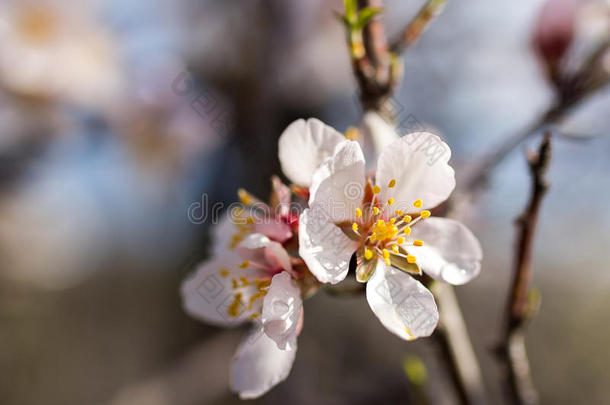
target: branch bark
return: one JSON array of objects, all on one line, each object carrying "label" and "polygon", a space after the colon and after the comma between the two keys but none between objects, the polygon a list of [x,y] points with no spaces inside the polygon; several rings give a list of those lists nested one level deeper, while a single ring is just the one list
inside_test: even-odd
[{"label": "branch bark", "polygon": [[542,200],[548,188],[545,177],[551,158],[551,137],[549,132],[546,132],[537,152],[528,152],[528,162],[532,180],[532,193],[525,211],[517,221],[518,231],[514,276],[510,292],[507,308],[505,332],[498,351],[499,358],[505,366],[507,391],[512,403],[520,405],[538,405],[538,395],[532,380],[524,339],[525,329],[529,320],[533,317],[535,311],[529,296],[529,287],[532,275],[532,257],[534,237]]},{"label": "branch bark", "polygon": [[487,401],[480,368],[465,324],[455,292],[451,285],[440,283],[435,283],[432,289],[439,306],[440,321],[439,326],[433,335],[439,344],[444,354],[444,359],[450,372],[461,403],[472,405],[486,405]]},{"label": "branch bark", "polygon": [[401,54],[418,39],[431,21],[441,13],[446,4],[446,0],[428,0],[426,4],[422,7],[413,19],[409,23],[403,31],[400,37],[391,45],[391,51],[396,54]]},{"label": "branch bark", "polygon": [[[353,43],[360,38],[350,36],[350,46],[353,50],[361,46],[365,49],[361,55],[352,53],[352,67],[360,89],[360,99],[365,110],[379,110],[387,99],[392,93],[396,79],[392,67],[385,30],[385,27],[378,14],[362,29],[362,45]],[[366,7],[383,8],[383,0],[358,0],[359,10]]]}]

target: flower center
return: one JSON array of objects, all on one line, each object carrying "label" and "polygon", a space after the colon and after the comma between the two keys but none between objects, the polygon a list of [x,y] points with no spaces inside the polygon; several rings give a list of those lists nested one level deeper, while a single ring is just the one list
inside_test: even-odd
[{"label": "flower center", "polygon": [[[372,196],[365,200],[363,206],[356,209],[356,222],[352,223],[352,230],[361,241],[364,249],[363,254],[367,261],[377,257],[381,258],[388,265],[392,264],[392,258],[401,258],[410,264],[416,263],[416,257],[406,252],[402,247],[406,246],[423,246],[423,240],[410,240],[411,227],[432,214],[427,210],[418,211],[409,209],[410,215],[398,209],[392,212],[390,208],[396,201],[390,197],[385,203],[380,200],[379,196],[381,189],[377,184],[371,188]],[[420,209],[423,204],[422,200],[418,199],[411,204],[414,209]],[[388,190],[396,187],[396,180],[392,179],[388,185]]]}]

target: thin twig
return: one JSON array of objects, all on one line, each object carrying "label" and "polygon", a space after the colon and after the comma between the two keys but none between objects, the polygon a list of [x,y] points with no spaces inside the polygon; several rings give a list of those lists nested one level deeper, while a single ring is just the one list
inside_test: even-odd
[{"label": "thin twig", "polygon": [[453,287],[443,283],[434,283],[432,290],[439,305],[440,324],[434,335],[444,354],[443,358],[450,372],[461,403],[471,405],[487,405],[486,393],[483,384],[481,372]]},{"label": "thin twig", "polygon": [[525,211],[517,221],[518,231],[514,276],[508,302],[506,320],[506,329],[499,347],[499,358],[503,363],[506,369],[506,377],[507,391],[513,403],[519,405],[538,405],[538,396],[532,380],[524,340],[525,327],[534,314],[529,296],[529,287],[532,275],[532,257],[534,237],[542,200],[548,188],[545,177],[551,158],[551,133],[546,132],[537,153],[528,152],[528,162],[532,180],[532,193]]},{"label": "thin twig", "polygon": [[[384,25],[379,16],[375,16],[362,30],[362,44],[353,43],[359,40],[358,35],[350,35],[349,40],[352,49],[362,46],[365,52],[352,52],[352,67],[360,89],[360,99],[365,110],[379,110],[391,93],[396,82],[393,72]],[[358,0],[359,10],[367,7],[383,9],[383,0]]]},{"label": "thin twig", "polygon": [[[607,85],[610,79],[610,73],[604,68],[602,58],[610,47],[610,39],[599,45],[588,59],[586,64],[577,72],[562,78],[558,88],[556,88],[558,100],[544,113],[525,129],[505,139],[497,145],[488,153],[474,163],[472,167],[466,169],[467,177],[463,183],[462,192],[474,194],[486,181],[492,170],[515,148],[528,138],[549,127],[560,125],[573,110],[577,108],[592,96]],[[461,193],[454,193],[453,198],[459,198]],[[448,203],[451,207],[454,202],[451,198]]]},{"label": "thin twig", "polygon": [[404,30],[399,39],[394,42],[391,46],[391,51],[396,54],[401,54],[418,39],[431,21],[442,12],[446,4],[446,0],[428,0],[425,4],[407,26]]}]

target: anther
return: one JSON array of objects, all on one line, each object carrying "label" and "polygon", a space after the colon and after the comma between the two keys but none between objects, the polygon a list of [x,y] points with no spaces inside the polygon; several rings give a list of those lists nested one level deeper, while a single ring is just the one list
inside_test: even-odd
[{"label": "anther", "polygon": [[388,201],[388,205],[390,205],[390,206],[394,204],[395,201],[394,198],[389,198]]},{"label": "anther", "polygon": [[423,200],[419,199],[415,201],[414,200],[413,206],[417,208],[423,207],[422,206],[423,202],[421,201]]},{"label": "anther", "polygon": [[415,240],[413,243],[414,246],[422,246],[424,245],[423,241],[419,240]]},{"label": "anther", "polygon": [[247,191],[243,189],[239,189],[238,192],[238,197],[243,205],[250,205],[252,202],[252,197]]},{"label": "anther", "polygon": [[396,243],[399,245],[401,245],[405,243],[405,238],[401,236],[397,238]]},{"label": "anther", "polygon": [[362,216],[362,210],[360,208],[356,208],[356,217],[359,218]]},{"label": "anther", "polygon": [[352,230],[354,231],[358,231],[358,225],[355,221],[352,225]]},{"label": "anther", "polygon": [[367,248],[365,248],[364,255],[364,256],[366,260],[370,260],[373,256],[373,252]]},{"label": "anther", "polygon": [[390,180],[390,181],[388,185],[389,188],[393,188],[396,184],[396,180],[394,179]]},{"label": "anther", "polygon": [[240,268],[247,268],[249,265],[250,264],[248,260],[246,260],[240,264],[239,265]]},{"label": "anther", "polygon": [[412,255],[407,255],[407,262],[412,264],[416,262],[416,257]]},{"label": "anther", "polygon": [[377,185],[376,184],[373,188],[373,193],[375,194],[379,194],[381,191],[380,187]]},{"label": "anther", "polygon": [[426,218],[430,217],[431,216],[431,212],[427,210],[424,210],[420,212],[420,216],[425,219]]}]

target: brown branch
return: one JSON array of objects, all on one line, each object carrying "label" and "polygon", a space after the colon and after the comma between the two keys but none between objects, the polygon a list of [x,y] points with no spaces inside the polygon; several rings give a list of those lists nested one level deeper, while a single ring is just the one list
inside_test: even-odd
[{"label": "brown branch", "polygon": [[[350,46],[352,50],[352,67],[359,86],[361,102],[365,110],[379,110],[383,104],[392,93],[396,79],[392,67],[385,30],[385,26],[377,14],[363,29],[360,38],[358,33],[349,36]],[[359,10],[366,7],[383,8],[383,0],[358,0]],[[363,52],[359,52],[359,47],[363,47]],[[359,45],[357,41],[363,41]]]},{"label": "brown branch", "polygon": [[520,405],[533,405],[538,404],[538,396],[532,380],[524,340],[525,327],[534,314],[533,306],[529,297],[529,287],[532,275],[532,268],[531,264],[535,231],[539,215],[541,203],[548,187],[545,177],[551,157],[551,134],[546,132],[537,153],[528,152],[528,162],[532,180],[532,193],[525,211],[517,221],[518,231],[514,276],[508,301],[505,333],[499,347],[499,358],[505,366],[507,390],[513,403]]},{"label": "brown branch", "polygon": [[402,53],[418,39],[431,21],[442,12],[446,3],[446,0],[428,0],[424,6],[420,10],[407,26],[398,40],[393,43],[391,47],[391,51],[396,54]]},{"label": "brown branch", "polygon": [[440,324],[433,335],[440,346],[443,353],[443,358],[450,372],[461,403],[469,405],[487,405],[486,393],[483,384],[481,372],[453,287],[443,283],[434,283],[432,290],[439,305]]},{"label": "brown branch", "polygon": [[[610,75],[603,65],[603,56],[610,48],[610,39],[599,45],[579,71],[573,74],[562,77],[556,89],[558,100],[543,114],[525,129],[505,139],[479,160],[471,167],[466,169],[467,176],[463,184],[462,191],[469,194],[474,194],[481,186],[485,184],[489,174],[510,152],[528,138],[547,128],[562,123],[569,114],[601,89],[607,85],[610,79]],[[455,193],[452,199],[449,200],[449,205],[453,206],[454,198],[459,198],[459,193]]]}]

